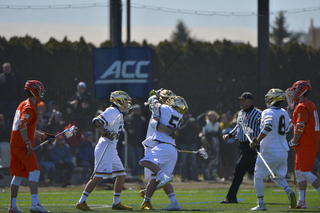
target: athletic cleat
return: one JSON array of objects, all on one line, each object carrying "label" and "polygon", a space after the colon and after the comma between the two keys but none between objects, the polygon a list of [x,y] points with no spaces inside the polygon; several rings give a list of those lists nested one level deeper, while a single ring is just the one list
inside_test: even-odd
[{"label": "athletic cleat", "polygon": [[116,205],[113,204],[112,206],[112,210],[132,210],[132,207],[131,207],[127,205],[125,205],[120,202]]},{"label": "athletic cleat", "polygon": [[170,205],[164,208],[162,208],[162,210],[171,211],[177,211],[182,209],[179,203],[172,204],[172,202]]},{"label": "athletic cleat", "polygon": [[165,174],[162,178],[161,176],[161,179],[159,183],[156,187],[158,189],[159,189],[163,188],[166,184],[172,181],[172,178],[166,175]]},{"label": "athletic cleat", "polygon": [[295,194],[291,189],[289,193],[288,192],[288,197],[290,204],[291,207],[294,208],[296,207],[297,202]]},{"label": "athletic cleat", "polygon": [[140,210],[155,210],[152,206],[151,202],[150,201],[146,201],[140,206]]},{"label": "athletic cleat", "polygon": [[267,210],[265,204],[264,203],[260,203],[255,207],[250,210],[253,211],[266,211]]},{"label": "athletic cleat", "polygon": [[77,203],[76,205],[76,209],[78,209],[84,211],[95,211],[89,207],[86,203],[87,202],[82,202],[84,203]]},{"label": "athletic cleat", "polygon": [[302,200],[298,200],[298,201],[295,207],[290,206],[289,209],[307,209],[306,203],[301,201]]},{"label": "athletic cleat", "polygon": [[42,213],[51,212],[47,210],[43,207],[42,206],[41,204],[37,204],[36,206],[32,205],[30,209],[30,212],[33,213]]},{"label": "athletic cleat", "polygon": [[141,189],[139,193],[140,197],[144,198],[146,191],[146,189],[143,189],[142,191]]},{"label": "athletic cleat", "polygon": [[9,213],[20,213],[24,211],[21,210],[17,207],[13,208],[11,206],[8,210]]}]

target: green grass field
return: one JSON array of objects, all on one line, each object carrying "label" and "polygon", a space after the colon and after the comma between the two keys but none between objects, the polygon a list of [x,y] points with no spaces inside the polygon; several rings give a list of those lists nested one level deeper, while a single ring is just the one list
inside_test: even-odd
[{"label": "green grass field", "polygon": [[[255,207],[256,205],[255,189],[240,189],[238,196],[239,204],[220,204],[220,201],[223,200],[227,192],[227,189],[203,189],[199,190],[195,189],[191,190],[184,189],[180,189],[175,191],[177,198],[181,205],[184,212],[196,211],[201,212],[250,212],[250,208]],[[40,202],[44,207],[52,212],[80,212],[75,209],[75,205],[82,193],[82,190],[76,189],[67,189],[56,188],[52,189],[46,190],[41,189],[39,195]],[[299,211],[310,212],[320,212],[318,208],[320,205],[320,195],[314,188],[308,188],[306,201],[308,209],[304,210],[288,210],[288,200],[284,191],[279,188],[265,188],[265,199],[267,210],[270,212],[295,212]],[[96,190],[92,192],[87,201],[88,205],[93,208],[95,212],[112,212],[111,208],[113,196],[113,190]],[[121,201],[125,204],[132,206],[135,211],[140,211],[139,207],[143,199],[138,194],[139,190],[123,190],[121,197]],[[156,192],[151,200],[154,208],[158,211],[167,206],[170,201],[162,190]],[[17,206],[25,212],[29,212],[29,210],[31,203],[30,193],[26,190],[19,192]],[[5,192],[0,193],[0,212],[6,212],[10,204],[10,197],[9,188],[2,188]]]}]

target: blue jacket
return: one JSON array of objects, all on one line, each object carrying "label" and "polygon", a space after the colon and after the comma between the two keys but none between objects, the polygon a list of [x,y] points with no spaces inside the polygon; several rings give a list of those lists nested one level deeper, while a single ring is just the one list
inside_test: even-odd
[{"label": "blue jacket", "polygon": [[57,163],[60,161],[58,160],[62,160],[67,163],[73,162],[72,161],[72,156],[73,158],[72,152],[68,144],[64,144],[62,148],[61,148],[56,145],[54,146],[56,147],[51,150],[50,151],[50,159],[53,163]]}]

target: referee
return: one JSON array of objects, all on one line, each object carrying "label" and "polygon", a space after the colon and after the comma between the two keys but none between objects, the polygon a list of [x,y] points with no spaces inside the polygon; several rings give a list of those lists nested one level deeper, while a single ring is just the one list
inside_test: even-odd
[{"label": "referee", "polygon": [[249,134],[250,138],[258,136],[260,131],[260,123],[261,111],[257,109],[253,106],[253,95],[249,92],[244,92],[241,96],[237,98],[240,102],[240,106],[242,109],[238,114],[237,120],[237,124],[228,134],[224,134],[222,137],[224,141],[227,141],[228,139],[236,136],[239,142],[240,150],[240,155],[234,171],[234,177],[225,200],[221,201],[221,203],[238,203],[237,198],[237,193],[240,186],[243,180],[245,173],[247,172],[252,176],[254,172],[254,168],[256,160],[257,153],[250,148],[248,140],[238,122],[242,122],[248,125],[254,132]]}]

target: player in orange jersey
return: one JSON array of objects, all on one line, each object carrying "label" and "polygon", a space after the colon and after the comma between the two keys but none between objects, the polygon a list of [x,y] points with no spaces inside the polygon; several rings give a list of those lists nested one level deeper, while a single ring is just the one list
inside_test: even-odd
[{"label": "player in orange jersey", "polygon": [[25,83],[24,90],[26,91],[28,98],[22,102],[21,102],[16,111],[13,123],[10,143],[11,151],[11,155],[10,172],[13,177],[11,183],[11,204],[8,210],[9,213],[23,212],[17,207],[16,203],[19,187],[21,182],[24,177],[29,177],[29,185],[31,194],[32,204],[29,212],[49,212],[39,204],[38,193],[38,182],[40,173],[37,160],[33,150],[35,138],[40,138],[44,141],[49,140],[54,141],[55,136],[47,133],[41,133],[36,130],[37,112],[36,103],[42,101],[45,91],[45,90],[41,82],[34,80],[30,80]]},{"label": "player in orange jersey", "polygon": [[307,209],[305,201],[307,182],[311,183],[314,188],[320,193],[320,182],[318,178],[311,173],[318,152],[319,140],[319,133],[320,129],[319,124],[318,114],[317,110],[315,106],[307,97],[311,90],[311,84],[307,81],[300,80],[294,83],[290,90],[292,93],[293,102],[297,104],[294,110],[293,117],[292,121],[294,125],[294,134],[293,139],[288,143],[296,152],[295,172],[296,174],[299,190],[299,199],[295,208],[296,209]]}]

